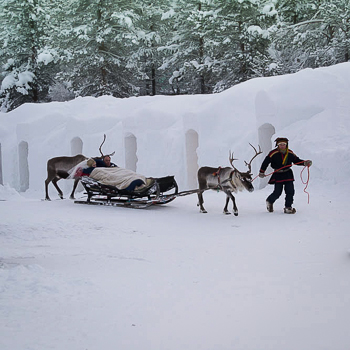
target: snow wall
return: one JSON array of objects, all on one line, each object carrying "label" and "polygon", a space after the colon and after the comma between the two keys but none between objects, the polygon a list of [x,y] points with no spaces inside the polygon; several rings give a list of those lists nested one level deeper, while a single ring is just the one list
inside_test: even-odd
[{"label": "snow wall", "polygon": [[[105,96],[99,98],[87,97],[65,102],[55,102],[43,104],[26,104],[8,113],[0,113],[0,184],[6,184],[18,191],[41,190],[44,194],[44,182],[46,178],[46,162],[52,157],[82,153],[87,156],[100,156],[99,147],[105,133],[107,138],[102,150],[104,154],[115,152],[112,161],[146,176],[156,177],[174,175],[181,190],[197,188],[196,173],[199,166],[229,166],[228,156],[230,150],[234,151],[236,168],[246,172],[245,160],[249,161],[255,153],[249,144],[261,146],[264,153],[254,160],[252,170],[256,176],[264,156],[274,145],[274,139],[278,136],[289,137],[290,147],[301,158],[313,160],[312,175],[314,180],[321,179],[334,184],[345,182],[350,175],[350,167],[346,158],[350,145],[350,62],[331,67],[305,70],[289,75],[254,79],[231,88],[219,94],[203,95],[138,97],[121,99]],[[60,181],[60,187],[67,193],[71,191],[72,181]],[[267,181],[257,179],[258,187],[264,187]],[[50,184],[50,195],[57,193]]]}]

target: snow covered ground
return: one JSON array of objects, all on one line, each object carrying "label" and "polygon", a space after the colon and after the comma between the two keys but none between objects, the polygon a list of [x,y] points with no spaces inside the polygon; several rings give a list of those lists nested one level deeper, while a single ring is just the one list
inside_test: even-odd
[{"label": "snow covered ground", "polygon": [[221,193],[205,192],[207,215],[198,212],[196,195],[181,197],[166,205],[142,210],[80,205],[68,200],[39,201],[40,194],[19,198],[15,195],[8,196],[9,200],[0,202],[1,219],[0,298],[0,350],[45,350],[49,349],[130,350],[178,349],[205,350],[281,350],[348,350],[350,343],[349,323],[350,297],[349,271],[350,259],[349,219],[347,206],[348,192],[313,183],[311,173],[309,205],[301,183],[297,184],[296,205],[298,211],[296,215],[282,214],[283,200],[279,200],[274,213],[266,212],[264,203],[271,187],[251,193],[243,192],[237,195],[239,217],[222,214],[225,196]]},{"label": "snow covered ground", "polygon": [[[264,200],[272,190],[272,185],[259,189],[259,179],[254,181],[256,189],[253,193],[243,192],[236,194],[239,217],[222,214],[225,194],[206,191],[204,197],[207,214],[199,213],[196,194],[177,198],[171,203],[142,210],[80,205],[68,199],[59,200],[50,184],[52,202],[44,201],[42,165],[38,166],[41,179],[36,186],[20,194],[6,183],[0,187],[0,350],[271,350],[350,350],[350,240],[348,207],[350,166],[347,157],[350,142],[349,111],[343,108],[340,113],[338,104],[336,115],[340,118],[332,119],[331,107],[310,119],[299,119],[292,123],[292,116],[288,116],[291,128],[277,129],[275,136],[288,136],[291,141],[291,148],[302,158],[310,158],[315,162],[310,169],[309,200],[300,177],[301,167],[294,167],[296,192],[294,205],[298,212],[294,215],[283,214],[283,196],[275,203],[275,213],[267,213]],[[329,72],[344,69],[344,77],[349,73],[349,65],[322,70],[324,76],[333,76]],[[1,140],[7,140],[8,123],[0,129]],[[242,137],[247,145],[252,134],[242,130]],[[347,90],[338,87],[345,107]],[[248,82],[250,87],[263,83],[259,80]],[[85,99],[74,101],[76,111]],[[28,105],[21,108],[22,113],[35,107]],[[205,165],[219,165],[213,152],[213,162]],[[68,198],[71,181],[64,192]],[[162,162],[161,157],[152,159],[153,163]],[[290,109],[294,106],[294,96],[290,101]],[[5,145],[3,151],[12,148]],[[76,197],[84,197],[80,191]]]}]

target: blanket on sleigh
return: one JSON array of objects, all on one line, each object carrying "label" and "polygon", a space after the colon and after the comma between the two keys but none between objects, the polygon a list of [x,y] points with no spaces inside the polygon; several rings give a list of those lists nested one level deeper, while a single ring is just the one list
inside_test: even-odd
[{"label": "blanket on sleigh", "polygon": [[128,169],[117,167],[106,168],[98,167],[93,170],[90,175],[90,178],[94,179],[102,184],[116,187],[121,190],[126,189],[133,181],[141,179],[146,185],[147,181],[145,176],[136,173]]}]

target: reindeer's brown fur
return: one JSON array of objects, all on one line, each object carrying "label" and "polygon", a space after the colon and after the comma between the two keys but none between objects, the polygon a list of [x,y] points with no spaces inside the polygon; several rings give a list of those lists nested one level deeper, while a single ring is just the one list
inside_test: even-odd
[{"label": "reindeer's brown fur", "polygon": [[200,212],[207,213],[207,212],[203,205],[204,202],[203,197],[203,192],[208,189],[218,190],[226,193],[226,203],[223,212],[226,214],[230,214],[228,208],[229,200],[231,199],[233,203],[233,212],[236,217],[238,214],[238,210],[236,204],[235,198],[232,193],[233,192],[237,193],[238,191],[247,190],[251,193],[254,189],[252,183],[251,164],[252,160],[259,154],[262,153],[259,146],[259,152],[251,145],[255,151],[255,154],[249,163],[245,162],[249,170],[246,172],[239,172],[233,165],[234,158],[230,151],[229,160],[233,168],[227,167],[223,168],[203,167],[200,168],[197,175],[200,192],[198,194],[198,205],[200,208]]},{"label": "reindeer's brown fur", "polygon": [[232,192],[236,193],[245,189],[251,192],[254,190],[253,186],[251,183],[251,175],[248,173],[242,173],[236,174],[239,172],[229,167],[221,168],[202,167],[198,171],[198,177],[199,189],[198,198],[199,202],[200,212],[205,213],[207,212],[203,205],[204,201],[203,198],[203,194],[204,190],[210,189],[222,191],[226,194],[226,203],[223,212],[226,214],[230,214],[228,207],[229,201],[231,198],[233,205],[233,212],[236,217],[238,214],[238,209],[236,205],[235,197],[233,196]]},{"label": "reindeer's brown fur", "polygon": [[[47,178],[45,181],[45,190],[46,194],[45,199],[50,200],[48,192],[48,186],[51,181],[58,192],[61,199],[63,199],[63,193],[59,187],[58,187],[57,183],[62,177],[59,176],[58,172],[62,171],[63,172],[67,172],[75,166],[88,158],[83,155],[79,154],[79,155],[68,157],[70,156],[64,156],[52,158],[48,160],[47,165]],[[71,199],[74,199],[74,193],[78,184],[79,179],[75,179],[72,192],[70,196]]]},{"label": "reindeer's brown fur", "polygon": [[[67,178],[68,174],[67,172],[81,162],[89,158],[81,154],[77,154],[79,155],[68,157],[70,156],[64,156],[52,158],[48,160],[47,165],[47,178],[45,181],[45,189],[46,195],[45,199],[50,200],[48,193],[48,186],[51,181],[58,192],[61,199],[63,199],[63,194],[61,190],[57,185],[57,181],[63,178]],[[73,189],[70,198],[74,200],[74,194],[80,178],[76,178],[74,182]],[[104,133],[104,138],[99,148],[101,155],[101,160],[105,156],[102,152],[102,146],[106,140],[106,136]],[[116,152],[112,152],[114,153],[108,154],[108,156],[112,156]]]}]

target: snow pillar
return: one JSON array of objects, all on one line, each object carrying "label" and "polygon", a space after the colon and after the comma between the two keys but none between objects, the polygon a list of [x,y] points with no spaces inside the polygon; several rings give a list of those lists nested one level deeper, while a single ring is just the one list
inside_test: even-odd
[{"label": "snow pillar", "polygon": [[74,156],[80,154],[82,154],[83,147],[83,143],[80,137],[74,137],[71,141],[71,155]]},{"label": "snow pillar", "polygon": [[199,167],[198,164],[198,160],[197,149],[199,145],[198,140],[198,133],[192,129],[191,129],[186,132],[185,138],[186,146],[186,154],[187,176],[187,185],[190,189],[194,189],[198,187],[197,182],[197,172]]},{"label": "snow pillar", "polygon": [[[257,93],[255,100],[255,110],[257,122],[259,126],[258,131],[259,144],[261,148],[263,153],[263,160],[272,148],[272,143],[271,139],[275,132],[275,127],[268,121],[275,120],[276,110],[275,104],[268,94],[265,90],[262,90]],[[259,186],[260,189],[265,187],[268,182],[268,178],[263,178],[265,179],[260,179]],[[269,166],[265,173],[270,173],[272,170]]]},{"label": "snow pillar", "polygon": [[25,192],[28,188],[29,190],[29,175],[28,154],[28,143],[24,141],[21,141],[18,148],[19,152],[19,170],[20,186],[19,191],[21,192]]},{"label": "snow pillar", "polygon": [[[265,123],[259,127],[258,132],[259,144],[263,153],[263,158],[261,159],[264,159],[269,152],[273,148],[272,143],[272,137],[275,133],[275,129],[274,126],[268,123]],[[268,177],[265,178],[261,179],[260,180],[259,187],[260,189],[265,187],[268,183]],[[266,173],[270,173],[272,170],[271,166],[267,168]]]},{"label": "snow pillar", "polygon": [[129,133],[125,136],[124,140],[125,158],[125,168],[136,172],[138,159],[137,156],[137,140],[136,138],[133,134]]},{"label": "snow pillar", "polygon": [[[71,147],[71,155],[74,156],[80,154],[82,154],[83,146],[83,142],[80,137],[74,137],[71,141],[70,143]],[[72,185],[72,181],[64,181],[65,191],[70,190]],[[84,189],[83,185],[79,182],[77,188],[76,187],[76,192],[80,192],[84,191]],[[68,184],[69,182],[69,186],[68,188]]]}]

